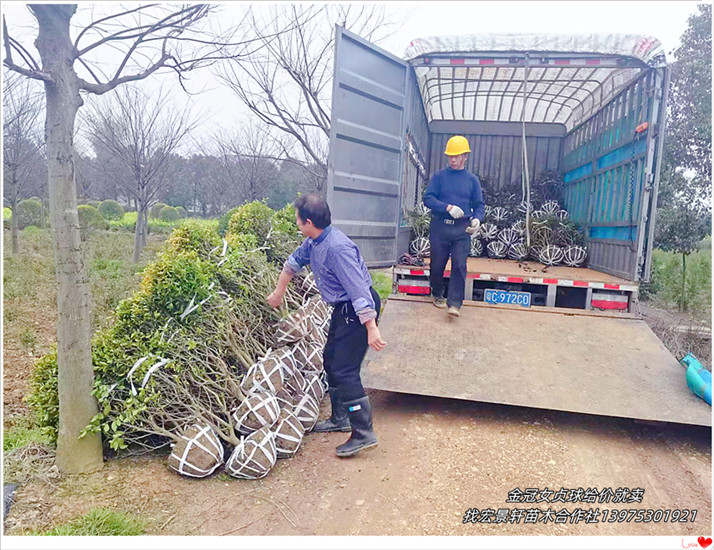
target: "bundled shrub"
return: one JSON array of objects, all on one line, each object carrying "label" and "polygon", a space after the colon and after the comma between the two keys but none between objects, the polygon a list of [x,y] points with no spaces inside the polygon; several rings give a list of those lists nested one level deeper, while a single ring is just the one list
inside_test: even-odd
[{"label": "bundled shrub", "polygon": [[124,215],[124,210],[122,206],[116,201],[108,199],[101,202],[98,207],[98,210],[102,216],[106,220],[121,220]]},{"label": "bundled shrub", "polygon": [[180,218],[185,218],[187,217],[187,213],[186,209],[182,206],[178,206],[177,208],[176,206],[177,211],[179,212]]},{"label": "bundled shrub", "polygon": [[[189,219],[180,222],[167,240],[157,258],[144,269],[139,290],[118,305],[115,324],[95,334],[92,344],[92,359],[95,372],[94,393],[100,410],[85,431],[101,431],[105,444],[118,451],[132,445],[154,448],[179,440],[181,433],[194,424],[209,426],[225,442],[236,446],[241,440],[229,415],[245,399],[240,383],[250,367],[278,345],[275,328],[280,320],[280,313],[268,305],[265,298],[274,288],[280,271],[269,260],[254,233],[228,233],[224,241],[211,222]],[[58,416],[56,354],[49,354],[38,361],[33,379],[31,402],[40,423],[51,435],[56,436]],[[297,285],[291,285],[286,296],[287,307],[296,309],[302,306],[303,294]],[[276,222],[282,232],[290,229],[281,216]]]}]

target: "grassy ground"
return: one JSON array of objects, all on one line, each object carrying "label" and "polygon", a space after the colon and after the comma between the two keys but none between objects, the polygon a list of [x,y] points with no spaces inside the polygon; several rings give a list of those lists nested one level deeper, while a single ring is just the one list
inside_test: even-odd
[{"label": "grassy ground", "polygon": [[104,508],[95,508],[85,515],[46,531],[28,533],[37,536],[138,536],[145,534],[145,521],[139,517],[134,515]]}]

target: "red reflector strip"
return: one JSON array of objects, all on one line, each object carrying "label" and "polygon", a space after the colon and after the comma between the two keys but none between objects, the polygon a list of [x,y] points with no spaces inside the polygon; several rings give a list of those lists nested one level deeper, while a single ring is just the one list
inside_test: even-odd
[{"label": "red reflector strip", "polygon": [[423,275],[425,274],[424,270],[410,270],[410,274],[413,275]]},{"label": "red reflector strip", "polygon": [[593,308],[594,307],[604,309],[610,309],[627,310],[627,302],[621,302],[606,300],[592,300],[591,304]]},{"label": "red reflector strip", "polygon": [[452,58],[451,60],[450,58],[450,64],[453,65],[464,65],[465,63],[465,59],[461,58],[462,59],[456,59]]},{"label": "red reflector strip", "polygon": [[444,274],[445,277],[450,277],[451,273],[451,271],[446,271],[445,269]]},{"label": "red reflector strip", "polygon": [[554,59],[554,64],[557,65],[570,65],[571,61],[570,59]]},{"label": "red reflector strip", "polygon": [[588,287],[588,282],[586,281],[573,281],[573,286],[584,287]]},{"label": "red reflector strip", "polygon": [[519,277],[508,277],[507,280],[507,282],[514,283],[523,283],[524,281],[524,279]]},{"label": "red reflector strip", "polygon": [[495,62],[495,60],[493,59],[480,59],[479,62],[480,65],[493,65]]},{"label": "red reflector strip", "polygon": [[543,282],[543,283],[548,284],[558,284],[558,279],[545,279],[544,277]]},{"label": "red reflector strip", "polygon": [[601,60],[599,59],[587,59],[586,61],[586,65],[600,65]]},{"label": "red reflector strip", "polygon": [[467,275],[467,279],[469,278],[476,279],[480,278],[480,274],[476,273],[468,273]]},{"label": "red reflector strip", "polygon": [[604,286],[605,289],[609,289],[618,290],[620,289],[620,285],[618,284],[611,284],[605,283]]},{"label": "red reflector strip", "polygon": [[411,294],[417,294],[426,295],[430,294],[430,287],[421,286],[399,285],[398,288],[398,292],[402,293]]}]

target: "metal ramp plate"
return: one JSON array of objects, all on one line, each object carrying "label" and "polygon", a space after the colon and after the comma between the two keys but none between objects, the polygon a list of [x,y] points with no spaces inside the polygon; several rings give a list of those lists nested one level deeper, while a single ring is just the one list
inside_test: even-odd
[{"label": "metal ramp plate", "polygon": [[450,318],[443,309],[436,309],[427,298],[390,296],[380,321],[380,330],[388,346],[381,353],[369,349],[362,368],[362,384],[367,388],[397,392],[645,420],[712,426],[712,408],[688,389],[683,368],[642,320],[629,317],[615,317],[588,312],[564,313],[553,308],[519,308],[515,306],[500,307],[465,301],[460,318]]}]

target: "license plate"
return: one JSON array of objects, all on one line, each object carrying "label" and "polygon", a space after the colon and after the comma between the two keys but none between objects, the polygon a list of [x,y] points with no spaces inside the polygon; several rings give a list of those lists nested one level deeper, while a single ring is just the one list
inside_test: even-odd
[{"label": "license plate", "polygon": [[486,289],[484,295],[484,301],[489,303],[498,304],[513,304],[520,305],[524,307],[531,307],[531,292],[507,291],[492,289]]}]

